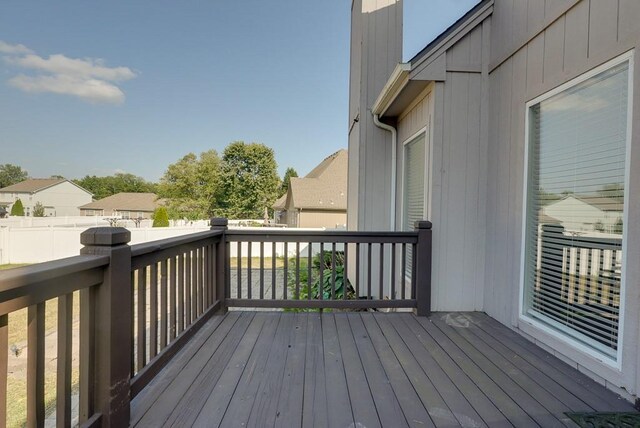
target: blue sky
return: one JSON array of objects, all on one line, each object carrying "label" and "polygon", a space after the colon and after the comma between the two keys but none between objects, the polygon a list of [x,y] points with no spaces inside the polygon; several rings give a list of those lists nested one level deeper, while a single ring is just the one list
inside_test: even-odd
[{"label": "blue sky", "polygon": [[[128,172],[156,181],[168,166],[189,152],[198,153],[212,148],[221,152],[231,141],[261,142],[275,149],[280,174],[291,165],[303,175],[330,153],[347,146],[350,0],[301,1],[289,0],[252,0],[195,2],[145,1],[92,2],[67,0],[4,2],[0,3],[0,164],[10,163],[22,166],[34,177],[47,177],[56,173],[70,178]],[[405,0],[405,29],[404,60],[412,56],[474,4],[475,0]]]}]

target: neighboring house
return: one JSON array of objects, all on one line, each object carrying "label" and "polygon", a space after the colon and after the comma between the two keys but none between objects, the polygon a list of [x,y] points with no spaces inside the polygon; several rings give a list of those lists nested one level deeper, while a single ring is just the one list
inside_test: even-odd
[{"label": "neighboring house", "polygon": [[79,215],[79,206],[86,204],[92,200],[92,195],[89,191],[66,179],[29,179],[0,189],[0,206],[4,206],[9,213],[13,204],[20,199],[24,207],[25,212],[25,216],[31,216],[34,208],[37,203],[41,203],[44,208],[44,216],[75,216]]},{"label": "neighboring house", "polygon": [[[587,0],[483,0],[406,63],[402,62],[402,0],[353,0],[349,118],[349,175],[348,228],[355,230],[411,230],[416,219],[429,219],[433,224],[432,310],[440,311],[483,311],[613,389],[631,398],[640,392],[640,264],[628,262],[640,258],[640,109],[640,79],[634,69],[636,50],[640,41],[640,2]],[[603,214],[603,225],[616,216],[623,233],[612,237],[580,237],[568,230],[590,213]],[[617,203],[605,210],[594,194],[617,198]],[[571,193],[575,196],[548,206],[551,196]]]},{"label": "neighboring house", "polygon": [[306,227],[311,228],[324,227],[328,228],[345,227],[347,219],[347,177],[348,157],[347,150],[343,149],[329,156],[304,177],[291,177],[288,192],[275,202],[273,207],[276,212],[276,222],[286,224],[290,227]]},{"label": "neighboring house", "polygon": [[578,232],[591,232],[596,231],[610,233],[615,233],[619,224],[622,220],[623,216],[623,203],[617,199],[600,197],[578,197],[571,195],[567,196],[542,208],[543,213],[558,220],[567,231]]},{"label": "neighboring house", "polygon": [[80,207],[81,216],[118,216],[124,219],[150,219],[154,211],[163,204],[163,200],[159,199],[155,193],[132,193],[122,192],[110,196],[87,204]]}]

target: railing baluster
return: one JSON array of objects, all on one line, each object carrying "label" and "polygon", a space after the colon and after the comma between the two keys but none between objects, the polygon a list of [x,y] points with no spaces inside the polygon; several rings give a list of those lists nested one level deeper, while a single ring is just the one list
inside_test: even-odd
[{"label": "railing baluster", "polygon": [[406,244],[404,243],[402,244],[401,253],[401,299],[405,300],[406,292],[406,257],[407,259]]},{"label": "railing baluster", "polygon": [[130,336],[130,347],[132,354],[130,360],[130,376],[133,377],[136,372],[136,360],[135,355],[137,337],[136,332],[137,323],[136,319],[137,315],[136,308],[136,294],[135,285],[136,271],[132,270],[130,273],[130,284],[131,288],[130,297],[129,304],[130,302],[130,311],[132,318],[130,328],[131,333]]},{"label": "railing baluster", "polygon": [[252,248],[253,242],[248,242],[247,255],[247,298],[250,299],[252,298],[252,259],[251,261],[252,255]]},{"label": "railing baluster", "polygon": [[169,278],[168,282],[169,288],[169,303],[170,307],[169,312],[169,342],[176,338],[176,297],[177,291],[176,282],[176,259],[173,255],[169,260]]},{"label": "railing baluster", "polygon": [[73,293],[69,293],[65,295],[58,297],[57,348],[56,401],[56,425],[61,428],[71,426],[71,390],[72,334],[73,312]]},{"label": "railing baluster", "polygon": [[191,312],[192,304],[192,270],[191,255],[191,251],[186,251],[184,255],[185,261],[184,260],[185,272],[185,301],[184,305],[185,309],[185,328],[192,324],[193,319],[192,310]]},{"label": "railing baluster", "polygon": [[203,271],[202,294],[203,294],[202,301],[202,307],[201,312],[204,313],[204,311],[209,305],[209,275],[210,271],[209,256],[209,246],[207,245],[201,248],[202,256]]},{"label": "railing baluster", "polygon": [[284,241],[284,260],[283,281],[283,299],[287,301],[287,295],[288,275],[288,260],[289,262],[288,253],[288,243]]},{"label": "railing baluster", "polygon": [[241,257],[242,253],[241,248],[242,244],[241,240],[236,243],[237,247],[237,294],[236,298],[241,300],[242,296],[241,282],[242,274],[242,266],[241,268],[242,261]]},{"label": "railing baluster", "polygon": [[160,350],[164,349],[167,344],[168,321],[167,282],[167,259],[160,261],[161,267],[160,298]]},{"label": "railing baluster", "polygon": [[276,242],[272,242],[272,261],[271,282],[271,289],[272,299],[275,300],[276,298],[276,254],[277,256],[276,249]]},{"label": "railing baluster", "polygon": [[349,285],[348,276],[348,247],[349,243],[345,241],[344,245],[343,272],[343,286],[344,288],[343,292],[343,296],[344,300],[348,300],[348,283]]},{"label": "railing baluster", "polygon": [[356,299],[360,298],[360,242],[356,243],[356,268],[355,287]]},{"label": "railing baluster", "polygon": [[32,427],[39,427],[44,425],[45,412],[44,393],[44,358],[45,354],[44,343],[45,316],[45,303],[43,302],[28,307],[28,331],[27,340],[28,344],[27,367],[27,426]]},{"label": "railing baluster", "polygon": [[416,244],[412,244],[412,264],[411,287],[411,292],[410,296],[411,300],[416,298],[416,288],[417,284],[416,284],[417,262],[417,256],[416,258],[417,250],[417,246]]},{"label": "railing baluster", "polygon": [[310,300],[312,299],[312,287],[311,289],[312,283],[312,242],[309,242],[308,245],[307,268],[308,272],[307,273],[307,299]]},{"label": "railing baluster", "polygon": [[379,292],[378,299],[384,299],[384,245],[382,242],[379,246],[380,255],[379,256]]},{"label": "railing baluster", "polygon": [[298,300],[300,295],[300,242],[296,242],[296,284],[295,299]]},{"label": "railing baluster", "polygon": [[391,247],[391,283],[390,285],[391,289],[390,293],[391,293],[390,299],[395,300],[396,298],[396,286],[395,288],[396,282],[396,244],[392,242]]},{"label": "railing baluster", "polygon": [[372,243],[368,243],[367,246],[368,246],[367,271],[367,299],[370,300],[372,299]]},{"label": "railing baluster", "polygon": [[184,330],[185,303],[184,282],[184,254],[180,253],[178,256],[178,266],[177,270],[178,280],[177,288],[178,297],[177,295],[178,300],[177,311],[178,311],[177,318],[177,324],[178,322],[177,330],[178,334]]},{"label": "railing baluster", "polygon": [[138,289],[137,314],[137,370],[139,371],[146,365],[146,346],[147,348],[146,331],[146,267],[138,269],[138,278],[137,285]]},{"label": "railing baluster", "polygon": [[319,283],[317,293],[318,291],[318,299],[323,301],[324,297],[324,244],[322,241],[320,244],[320,251],[319,278]]},{"label": "railing baluster", "polygon": [[260,244],[260,285],[259,283],[260,291],[260,299],[264,299],[264,242],[261,241]]},{"label": "railing baluster", "polygon": [[331,299],[335,299],[336,285],[336,243],[334,242],[332,243],[331,266]]},{"label": "railing baluster", "polygon": [[197,257],[198,259],[197,249],[190,250],[191,255],[191,259],[190,261],[191,265],[189,283],[189,292],[191,296],[191,306],[190,310],[191,314],[191,323],[194,323],[198,316],[198,310],[197,283],[198,271],[197,273],[198,266]]},{"label": "railing baluster", "polygon": [[149,358],[151,359],[156,356],[158,351],[157,347],[158,343],[158,299],[157,280],[158,282],[157,274],[158,268],[157,263],[152,263],[150,271],[150,314],[149,345]]},{"label": "railing baluster", "polygon": [[94,384],[95,362],[95,292],[94,288],[80,289],[80,325],[79,332],[80,336],[79,345],[79,424],[83,423],[93,416],[94,410],[95,382]]},{"label": "railing baluster", "polygon": [[201,247],[196,250],[198,253],[198,289],[197,287],[198,293],[198,316],[201,316],[204,312],[204,306],[205,308],[204,301],[204,249],[205,248]]},{"label": "railing baluster", "polygon": [[0,417],[0,428],[6,428],[7,391],[8,367],[8,315],[1,315],[0,318],[0,415],[6,415]]}]

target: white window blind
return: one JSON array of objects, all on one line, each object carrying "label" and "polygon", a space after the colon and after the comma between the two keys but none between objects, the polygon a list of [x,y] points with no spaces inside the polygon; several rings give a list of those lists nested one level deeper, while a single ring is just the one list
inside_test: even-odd
[{"label": "white window blind", "polygon": [[618,349],[622,260],[625,166],[627,134],[629,62],[625,61],[529,107],[529,140],[525,256],[524,309],[525,314],[609,357],[615,357]]},{"label": "white window blind", "polygon": [[[413,231],[415,221],[424,220],[424,207],[425,155],[425,135],[424,133],[404,145],[404,168],[403,227],[405,231]],[[411,277],[412,253],[411,247],[407,247],[407,259],[405,275]]]}]

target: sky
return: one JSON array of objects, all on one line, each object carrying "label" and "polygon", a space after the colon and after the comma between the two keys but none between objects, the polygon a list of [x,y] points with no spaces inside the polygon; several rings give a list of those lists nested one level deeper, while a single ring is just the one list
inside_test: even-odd
[{"label": "sky", "polygon": [[[273,147],[281,176],[287,167],[294,167],[302,176],[334,151],[347,147],[350,0],[301,1],[297,0],[254,0],[179,2],[162,0],[91,2],[76,0],[36,1],[0,2],[0,164],[9,163],[23,167],[34,179],[58,174],[70,179],[91,175],[105,176],[120,172],[131,173],[156,182],[169,165],[190,152],[199,153],[213,148],[220,153],[232,141],[258,142]],[[404,0],[404,61],[410,58],[475,4],[476,0]]]}]

